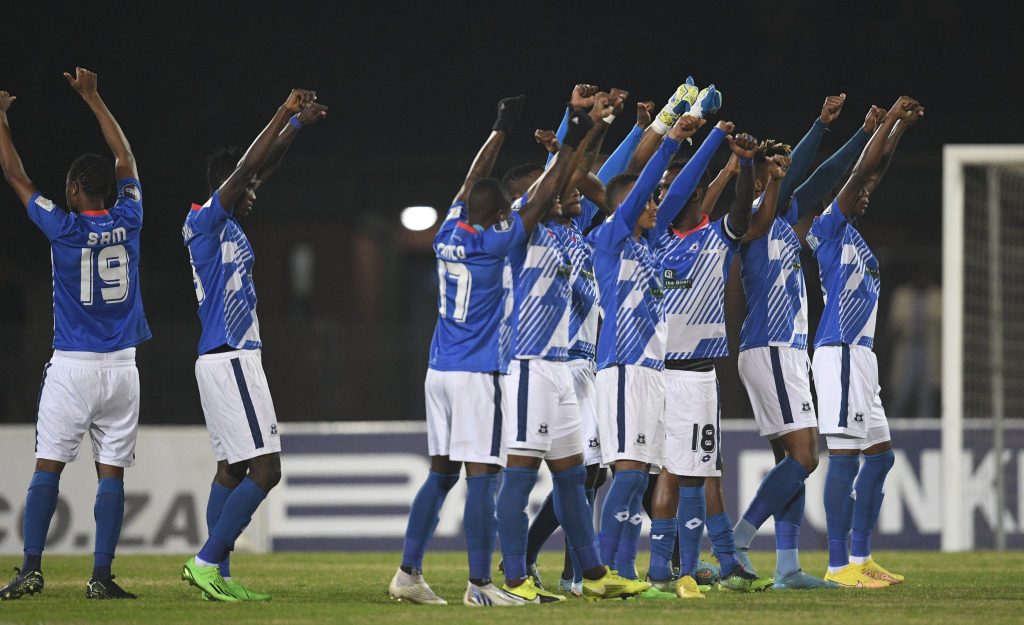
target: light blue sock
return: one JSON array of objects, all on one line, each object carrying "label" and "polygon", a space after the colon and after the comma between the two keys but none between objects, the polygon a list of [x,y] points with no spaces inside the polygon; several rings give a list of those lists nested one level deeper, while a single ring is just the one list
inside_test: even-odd
[{"label": "light blue sock", "polygon": [[623,533],[630,517],[630,508],[634,495],[638,492],[643,493],[643,485],[648,473],[638,470],[620,470],[615,473],[603,504],[601,515],[601,525],[598,537],[602,563],[612,568],[616,567],[615,559]]},{"label": "light blue sock", "polygon": [[824,496],[824,504],[826,516],[829,558],[829,567],[836,569],[847,565],[849,561],[847,545],[853,517],[853,484],[859,469],[859,457],[851,455],[830,455],[827,468]]},{"label": "light blue sock", "polygon": [[483,474],[467,477],[467,496],[465,501],[463,525],[467,546],[470,579],[483,581],[491,578],[491,560],[497,538],[496,499],[498,474]]},{"label": "light blue sock", "polygon": [[497,500],[498,535],[500,539],[506,581],[521,580],[527,577],[526,551],[527,547],[529,519],[527,509],[530,494],[537,480],[538,470],[522,467],[513,467],[503,470],[503,482]]},{"label": "light blue sock", "polygon": [[426,479],[413,500],[408,519],[403,547],[402,566],[415,570],[422,570],[425,551],[439,521],[439,513],[449,491],[459,481],[460,473],[446,474],[430,471]]},{"label": "light blue sock", "polygon": [[671,563],[673,551],[677,538],[677,526],[675,517],[665,519],[652,519],[650,534],[651,554],[648,576],[651,581],[664,581],[672,578],[673,573]]},{"label": "light blue sock", "polygon": [[705,490],[703,486],[695,487],[679,487],[679,504],[676,517],[678,537],[680,548],[680,576],[690,575],[694,577],[699,556],[700,542],[703,535],[706,512]]},{"label": "light blue sock", "polygon": [[104,478],[99,480],[94,508],[94,516],[96,524],[96,536],[94,554],[94,577],[109,577],[111,573],[111,566],[119,539],[121,530],[124,512],[124,487],[122,479],[114,478]]},{"label": "light blue sock", "polygon": [[51,520],[57,506],[59,487],[60,473],[37,471],[32,476],[26,499],[23,523],[24,543],[24,559],[22,570],[27,571],[39,569],[41,565],[41,556]]},{"label": "light blue sock", "polygon": [[853,506],[853,512],[850,556],[858,558],[870,558],[870,539],[877,522],[884,497],[884,482],[895,461],[894,453],[891,449],[879,454],[864,455],[864,462],[857,477],[855,485],[856,499]]},{"label": "light blue sock", "polygon": [[630,579],[635,579],[637,575],[635,561],[637,556],[639,539],[642,529],[643,496],[648,484],[649,474],[644,473],[644,477],[629,506],[629,519],[624,525],[622,535],[615,556],[615,567],[621,576]]},{"label": "light blue sock", "polygon": [[800,529],[804,513],[805,499],[805,489],[803,485],[792,500],[775,517],[775,525],[777,560],[775,578],[780,579],[801,569],[799,558],[799,539]]}]

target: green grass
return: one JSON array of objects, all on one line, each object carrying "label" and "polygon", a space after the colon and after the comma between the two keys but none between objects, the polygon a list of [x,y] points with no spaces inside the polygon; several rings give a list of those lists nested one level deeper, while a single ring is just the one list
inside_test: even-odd
[{"label": "green grass", "polygon": [[[398,560],[398,553],[372,553],[235,555],[232,571],[252,588],[274,594],[271,603],[223,604],[201,602],[197,591],[178,579],[184,556],[121,556],[114,562],[119,583],[140,596],[138,601],[106,602],[84,600],[84,585],[92,564],[88,557],[52,556],[45,558],[46,588],[43,594],[0,604],[0,623],[136,623],[141,624],[184,623],[227,625],[235,623],[285,624],[298,623],[392,623],[457,625],[476,622],[556,625],[571,619],[588,625],[634,623],[648,624],[689,622],[755,625],[836,625],[846,623],[869,625],[893,623],[901,625],[983,622],[987,625],[1024,622],[1024,591],[1021,584],[1024,553],[951,555],[919,552],[882,552],[875,556],[884,565],[907,575],[907,582],[899,587],[870,591],[768,592],[749,596],[712,590],[703,602],[611,601],[592,603],[572,599],[561,605],[491,609],[485,614],[459,604],[465,585],[465,555],[460,553],[432,553],[426,560],[428,582],[453,605],[445,607],[417,606],[389,601],[386,588]],[[541,559],[541,571],[551,583],[556,579],[562,563],[558,553],[546,552]],[[821,551],[802,554],[805,568],[819,574],[824,571],[825,555]],[[773,564],[771,553],[755,554],[754,564],[765,571]]]}]

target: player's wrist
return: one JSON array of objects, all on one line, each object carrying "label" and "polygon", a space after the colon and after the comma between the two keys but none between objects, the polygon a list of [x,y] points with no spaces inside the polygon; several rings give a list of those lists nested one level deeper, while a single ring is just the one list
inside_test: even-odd
[{"label": "player's wrist", "polygon": [[297,113],[290,116],[288,120],[288,123],[297,130],[301,130],[304,126],[303,122],[299,119],[299,115]]}]

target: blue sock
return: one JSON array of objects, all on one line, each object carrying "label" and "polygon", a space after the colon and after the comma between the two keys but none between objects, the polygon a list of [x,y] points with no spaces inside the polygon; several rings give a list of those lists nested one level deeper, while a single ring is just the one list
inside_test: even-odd
[{"label": "blue sock", "polygon": [[775,517],[775,525],[777,560],[775,578],[779,579],[797,571],[801,568],[799,560],[799,535],[805,507],[805,487],[801,486],[797,493]]},{"label": "blue sock", "polygon": [[613,568],[618,570],[620,575],[628,579],[637,579],[637,574],[635,562],[637,556],[639,539],[642,529],[643,496],[649,480],[649,474],[645,472],[642,482],[638,490],[634,495],[629,507],[629,517],[624,526],[621,538],[614,559],[616,564]]},{"label": "blue sock", "polygon": [[870,536],[877,522],[884,496],[883,488],[886,477],[893,465],[895,458],[894,453],[891,449],[879,454],[871,455],[864,455],[864,462],[855,481],[856,498],[853,507],[851,543],[851,556],[859,558],[870,558]]},{"label": "blue sock", "polygon": [[[225,503],[234,489],[212,482],[206,513],[206,519],[208,532],[208,536],[212,535],[214,527],[222,512]],[[219,565],[219,570],[222,577],[226,578],[230,577],[230,551],[228,555]]]},{"label": "blue sock", "polygon": [[558,472],[551,473],[554,482],[553,497],[553,506],[570,546],[570,552],[581,571],[587,571],[602,567],[596,544],[591,508],[588,503],[585,486],[586,470],[584,466],[580,465]]},{"label": "blue sock", "polygon": [[24,560],[21,571],[27,571],[40,569],[41,563],[41,556],[51,520],[57,506],[60,474],[51,472],[37,471],[32,476],[26,499],[23,523],[24,541]]},{"label": "blue sock", "polygon": [[552,495],[550,492],[530,524],[526,552],[528,564],[536,563],[540,551],[545,543],[558,528],[560,524],[555,511]]},{"label": "blue sock", "polygon": [[[579,583],[583,581],[583,576],[579,561],[575,553],[570,548],[569,553],[573,571],[573,581]],[[597,491],[594,487],[586,490],[586,496],[588,507],[587,513],[592,524],[594,517],[594,505],[596,498]],[[596,527],[595,534],[596,536]]]},{"label": "blue sock", "polygon": [[764,477],[753,499],[734,530],[737,547],[748,548],[757,530],[771,516],[779,512],[794,496],[809,475],[802,465],[790,457],[786,457],[783,461],[777,464]]},{"label": "blue sock", "polygon": [[497,499],[497,520],[503,558],[505,577],[508,581],[525,579],[527,576],[526,551],[528,531],[528,518],[527,509],[529,496],[537,480],[538,470],[522,467],[505,468],[502,486]]},{"label": "blue sock", "polygon": [[120,535],[124,512],[124,504],[125,500],[123,480],[115,478],[104,478],[99,480],[94,508],[94,514],[96,525],[96,536],[94,554],[94,566],[93,577],[110,577],[112,562]]},{"label": "blue sock", "polygon": [[679,487],[679,504],[676,517],[678,536],[680,547],[680,576],[695,575],[699,554],[701,539],[703,535],[706,512],[705,490],[703,486],[695,487]]},{"label": "blue sock", "polygon": [[735,558],[736,546],[731,519],[726,511],[707,517],[706,522],[708,534],[711,541],[713,550],[720,563],[720,570],[724,573],[730,571],[737,563]]},{"label": "blue sock", "polygon": [[403,546],[402,566],[417,570],[422,570],[424,553],[439,521],[439,513],[449,491],[458,481],[461,474],[446,474],[430,471],[426,479],[413,500],[409,515]]},{"label": "blue sock", "polygon": [[497,537],[496,498],[498,474],[482,474],[467,478],[467,495],[465,503],[463,523],[467,546],[470,579],[483,581],[491,579],[491,560]]},{"label": "blue sock", "polygon": [[602,563],[611,568],[615,568],[615,558],[623,533],[630,517],[629,508],[635,494],[644,490],[644,482],[647,478],[647,473],[639,470],[620,470],[615,473],[602,507],[599,537],[600,552]]},{"label": "blue sock", "polygon": [[853,507],[853,484],[859,468],[859,457],[851,455],[829,455],[824,494],[824,502],[826,514],[829,557],[829,568],[841,568],[849,563],[847,546],[849,533],[852,525]]},{"label": "blue sock", "polygon": [[228,498],[212,533],[197,556],[203,561],[218,564],[226,558],[242,531],[250,522],[253,514],[268,494],[249,478],[245,478],[234,490]]},{"label": "blue sock", "polygon": [[671,563],[674,546],[677,538],[677,532],[676,519],[671,518],[665,519],[652,519],[650,534],[651,553],[648,574],[649,579],[653,581],[664,581],[670,579],[673,575]]}]

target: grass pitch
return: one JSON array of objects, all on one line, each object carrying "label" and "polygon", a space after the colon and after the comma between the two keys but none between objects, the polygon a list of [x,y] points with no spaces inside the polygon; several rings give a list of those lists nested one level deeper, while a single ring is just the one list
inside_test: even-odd
[{"label": "grass pitch", "polygon": [[[389,601],[386,588],[399,559],[399,553],[235,555],[232,573],[254,589],[274,594],[270,603],[229,604],[202,602],[196,590],[178,579],[185,556],[120,556],[114,564],[119,583],[141,597],[135,601],[85,601],[84,586],[92,565],[89,557],[51,556],[44,558],[45,593],[0,604],[0,623],[97,623],[153,625],[167,623],[264,624],[321,623],[379,623],[459,625],[465,623],[553,625],[571,620],[589,625],[635,623],[649,624],[690,622],[753,625],[928,624],[980,622],[989,625],[1024,622],[1024,553],[980,553],[957,555],[916,552],[883,552],[875,555],[882,564],[907,576],[907,583],[890,589],[853,591],[841,590],[745,594],[711,591],[705,601],[609,601],[590,603],[570,598],[565,604],[481,610],[463,607],[460,602],[465,586],[465,555],[453,552],[428,554],[425,565],[432,588],[452,604],[446,607],[417,606]],[[546,551],[541,558],[541,573],[550,585],[556,582],[561,566],[561,555]],[[803,566],[818,575],[824,571],[825,553],[802,553]],[[772,554],[757,553],[753,563],[765,572],[774,564]],[[14,558],[3,558],[0,565],[17,565]]]}]

